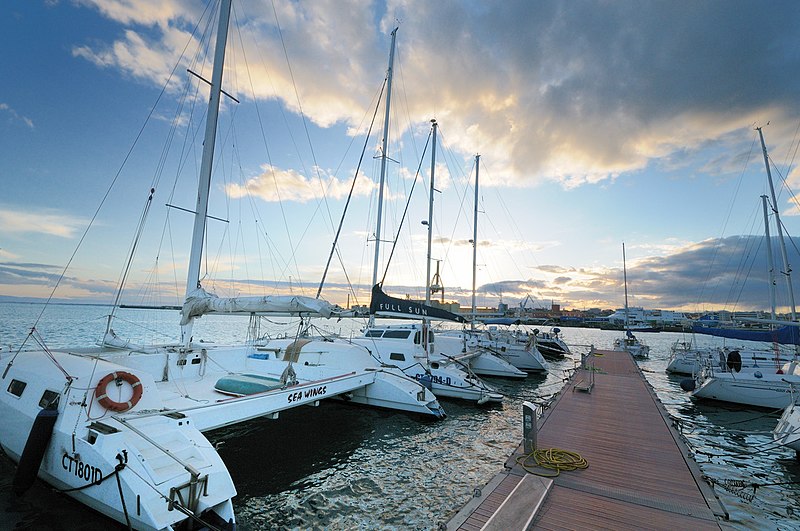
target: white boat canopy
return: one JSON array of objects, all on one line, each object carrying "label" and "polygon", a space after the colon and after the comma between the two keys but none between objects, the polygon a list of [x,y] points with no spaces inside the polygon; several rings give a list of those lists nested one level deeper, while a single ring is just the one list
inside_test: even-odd
[{"label": "white boat canopy", "polygon": [[345,312],[340,308],[324,300],[301,296],[278,296],[238,297],[222,298],[207,292],[201,288],[197,288],[185,301],[182,308],[181,326],[189,323],[191,319],[210,313],[242,313],[246,314],[259,313],[268,313],[288,315],[300,315],[321,316],[327,318],[334,316],[340,316]]}]

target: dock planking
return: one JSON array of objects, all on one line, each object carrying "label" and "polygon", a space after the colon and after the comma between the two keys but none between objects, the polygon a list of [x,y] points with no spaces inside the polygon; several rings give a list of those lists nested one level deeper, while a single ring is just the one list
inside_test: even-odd
[{"label": "dock planking", "polygon": [[564,472],[554,478],[536,477],[537,481],[524,481],[530,474],[517,463],[517,457],[525,455],[521,444],[507,460],[505,470],[499,474],[447,524],[447,529],[470,531],[500,529],[545,529],[549,530],[598,528],[615,529],[645,528],[650,529],[721,529],[720,521],[727,518],[727,513],[693,460],[652,388],[631,356],[625,352],[595,350],[587,357],[586,368],[577,370],[555,401],[538,422],[537,447],[542,448],[557,448],[579,453],[590,465],[586,469]]}]

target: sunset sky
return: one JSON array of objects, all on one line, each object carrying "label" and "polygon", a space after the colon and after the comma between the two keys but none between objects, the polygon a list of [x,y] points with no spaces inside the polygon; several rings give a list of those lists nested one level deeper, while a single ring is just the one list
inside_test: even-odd
[{"label": "sunset sky", "polygon": [[[761,195],[769,193],[756,125],[764,128],[791,264],[800,264],[796,158],[800,137],[800,3],[793,1],[456,1],[234,1],[224,83],[223,99],[209,213],[209,223],[203,285],[220,295],[315,294],[366,142],[363,159],[322,296],[334,303],[369,303],[384,106],[379,101],[387,68],[392,28],[397,27],[383,240],[394,240],[411,190],[409,207],[385,281],[386,292],[423,298],[424,292],[430,148],[424,153],[433,118],[438,122],[432,257],[440,262],[445,298],[468,303],[472,282],[472,232],[475,155],[480,154],[477,287],[479,305],[518,304],[525,296],[573,309],[622,307],[622,245],[625,241],[631,305],[691,311],[769,308]],[[128,303],[179,304],[184,294],[192,215],[166,204],[194,210],[208,88],[186,69],[211,79],[206,38],[215,31],[214,6],[200,0],[8,0],[0,10],[3,85],[0,96],[0,301],[48,298],[61,274],[55,300],[111,303],[151,188],[156,189],[122,299]],[[783,277],[778,282],[779,306],[787,306]],[[392,245],[382,243],[381,276]]]}]

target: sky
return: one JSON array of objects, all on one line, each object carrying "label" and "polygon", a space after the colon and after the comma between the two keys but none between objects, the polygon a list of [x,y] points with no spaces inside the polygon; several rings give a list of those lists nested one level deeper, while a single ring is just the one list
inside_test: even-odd
[{"label": "sky", "polygon": [[[392,29],[397,26],[378,276],[391,295],[425,296],[428,204],[431,170],[431,119],[437,120],[431,258],[439,265],[445,299],[471,304],[475,178],[478,174],[476,297],[478,306],[505,304],[578,309],[623,307],[623,242],[630,305],[688,311],[770,309],[762,195],[770,195],[757,127],[764,131],[790,266],[799,263],[800,210],[792,191],[800,188],[795,159],[800,138],[800,5],[794,1],[532,1],[322,0],[313,2],[234,0],[217,145],[201,284],[221,296],[296,294],[315,296],[338,229],[340,236],[320,295],[333,303],[368,303],[373,274],[386,80]],[[186,69],[210,80],[209,35],[214,33],[213,6],[201,0],[8,0],[0,10],[0,71],[0,300],[42,300],[111,303],[123,278],[122,302],[130,304],[180,304],[184,294],[192,224],[207,96],[206,84]],[[784,312],[790,304],[774,217],[770,215],[778,309]]]}]

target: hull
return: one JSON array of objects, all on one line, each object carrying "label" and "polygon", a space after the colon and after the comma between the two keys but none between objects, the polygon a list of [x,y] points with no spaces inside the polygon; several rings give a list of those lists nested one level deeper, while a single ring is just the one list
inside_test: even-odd
[{"label": "hull", "polygon": [[479,404],[502,401],[503,396],[476,377],[450,363],[440,361],[426,354],[420,342],[421,326],[416,324],[408,325],[391,325],[385,328],[377,327],[366,330],[365,337],[353,339],[353,343],[363,346],[379,357],[381,362],[386,366],[401,370],[404,374],[430,389],[435,396],[473,401]]},{"label": "hull", "polygon": [[692,398],[721,401],[755,407],[774,409],[782,409],[788,407],[792,401],[790,385],[785,379],[787,375],[768,373],[764,374],[757,370],[756,374],[762,374],[760,378],[751,374],[735,375],[731,373],[722,373],[707,377],[702,382],[700,386],[692,392]]},{"label": "hull", "polygon": [[785,409],[774,430],[773,435],[775,442],[795,450],[800,457],[800,404],[792,403]]},{"label": "hull", "polygon": [[[52,435],[34,469],[39,479],[100,513],[125,525],[144,530],[169,530],[187,520],[187,512],[198,518],[235,524],[231,500],[236,493],[230,474],[213,446],[194,425],[190,417],[176,412],[166,412],[155,385],[146,373],[133,372],[144,389],[141,400],[129,411],[119,413],[104,410],[95,390],[103,375],[110,371],[121,371],[121,367],[104,361],[59,353],[23,352],[8,371],[7,379],[14,382],[14,393],[0,393],[0,446],[13,461],[19,462],[37,416],[46,400],[60,413],[53,427]],[[114,394],[127,392],[123,384],[114,389]],[[65,374],[74,379],[65,385]],[[51,360],[59,362],[59,370]],[[73,382],[83,382],[73,388]]]},{"label": "hull", "polygon": [[439,334],[436,338],[434,354],[430,358],[440,363],[451,363],[470,371],[479,376],[519,379],[527,377],[527,373],[517,368],[504,359],[484,350],[478,349],[467,350],[462,339],[458,337]]},{"label": "hull", "polygon": [[545,372],[549,370],[549,365],[542,355],[532,343],[521,343],[513,340],[495,339],[488,334],[459,332],[446,337],[456,340],[457,344],[465,344],[465,349],[482,349],[495,356],[504,360],[517,369],[527,372]]},{"label": "hull", "polygon": [[626,338],[621,338],[614,341],[614,351],[623,351],[627,352],[637,359],[645,359],[649,358],[649,346],[644,344],[636,339]]},{"label": "hull", "polygon": [[722,369],[726,366],[729,354],[734,351],[738,353],[742,368],[758,368],[767,369],[780,367],[791,360],[781,357],[779,352],[777,359],[773,352],[768,351],[724,348],[712,348],[694,349],[685,343],[681,343],[673,346],[670,358],[666,368],[669,373],[691,375],[699,374],[703,367],[711,367],[715,369]]}]

